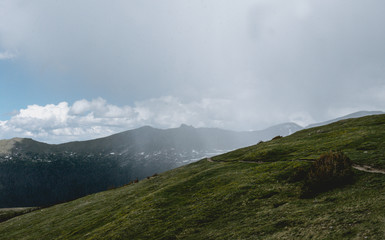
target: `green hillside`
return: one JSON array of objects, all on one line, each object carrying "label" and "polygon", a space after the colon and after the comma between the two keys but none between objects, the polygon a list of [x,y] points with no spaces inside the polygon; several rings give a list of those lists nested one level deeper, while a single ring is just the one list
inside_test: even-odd
[{"label": "green hillside", "polygon": [[302,181],[293,181],[293,176],[299,169],[313,164],[302,159],[315,159],[323,152],[331,150],[341,150],[356,164],[385,168],[385,115],[374,116],[342,121],[326,126],[303,130],[287,137],[262,143],[213,158],[211,162],[206,159],[124,187],[95,194],[70,202],[39,210],[13,218],[0,224],[0,239],[310,239],[383,239],[385,235],[385,175],[370,173],[354,170],[354,183],[319,194],[315,197],[306,199],[300,197]]},{"label": "green hillside", "polygon": [[196,128],[182,124],[179,128],[163,129],[158,129],[147,126],[119,133],[106,137],[85,141],[81,141],[58,144],[48,144],[25,138],[15,138],[8,140],[0,140],[0,208],[39,206],[45,206],[70,201],[90,194],[107,190],[114,186],[121,186],[137,179],[142,179],[157,173],[163,172],[195,161],[208,155],[212,156],[221,153],[256,143],[260,140],[267,140],[277,135],[286,135],[303,128],[293,123],[283,123],[260,131],[238,132],[214,128]]},{"label": "green hillside", "polygon": [[307,129],[295,133],[287,137],[267,142],[261,142],[256,145],[241,149],[225,154],[213,158],[213,160],[220,161],[265,161],[292,160],[315,159],[323,152],[331,150],[341,150],[351,158],[354,163],[361,164],[365,164],[385,168],[385,115],[375,115],[361,118],[344,120],[325,126]]}]

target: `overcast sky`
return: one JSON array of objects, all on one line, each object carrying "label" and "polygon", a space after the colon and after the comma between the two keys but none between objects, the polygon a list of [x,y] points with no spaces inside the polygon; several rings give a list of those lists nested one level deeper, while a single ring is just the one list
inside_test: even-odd
[{"label": "overcast sky", "polygon": [[27,137],[53,143],[94,138],[146,125],[163,128],[176,127],[183,123],[199,127],[217,127],[236,130],[257,130],[279,123],[292,121],[302,125],[326,120],[360,110],[385,110],[385,1],[381,0],[244,0],[240,1],[228,0],[116,0],[110,1],[80,0],[0,0],[0,138]]}]

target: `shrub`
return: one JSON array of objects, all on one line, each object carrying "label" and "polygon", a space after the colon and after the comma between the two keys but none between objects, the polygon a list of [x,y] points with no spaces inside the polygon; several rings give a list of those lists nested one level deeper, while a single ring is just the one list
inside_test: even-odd
[{"label": "shrub", "polygon": [[333,188],[342,186],[348,183],[352,180],[353,174],[352,167],[352,163],[350,159],[345,155],[341,152],[329,152],[323,154],[313,163],[308,172],[301,190],[301,197],[311,197],[319,193],[329,190]]}]

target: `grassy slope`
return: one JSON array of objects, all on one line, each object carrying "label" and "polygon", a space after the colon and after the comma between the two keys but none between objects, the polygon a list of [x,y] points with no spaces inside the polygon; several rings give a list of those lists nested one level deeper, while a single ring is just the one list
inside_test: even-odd
[{"label": "grassy slope", "polygon": [[213,160],[222,161],[268,161],[287,160],[310,159],[315,159],[323,152],[331,150],[341,150],[350,157],[353,162],[359,164],[368,164],[376,167],[385,168],[385,115],[377,115],[360,118],[345,120],[325,126],[302,130],[287,137],[272,141],[262,143],[241,149],[225,154],[213,158]]},{"label": "grassy slope", "polygon": [[[275,161],[281,159],[286,160],[317,157],[320,152],[334,148],[341,148],[356,162],[367,163],[383,166],[380,156],[384,156],[385,115],[340,122],[327,127],[305,130],[288,137],[233,152],[213,159],[228,162],[209,162],[205,160],[167,172],[156,177],[144,180],[136,184],[88,196],[74,201],[29,213],[12,219],[0,224],[0,239],[191,239],[259,239],[296,238],[361,239],[365,237],[372,239],[381,239],[385,237],[385,213],[384,209],[385,193],[385,175],[365,173],[356,171],[356,182],[351,185],[321,194],[312,199],[299,199],[299,183],[291,183],[286,180],[293,172],[295,168],[309,163],[301,161]],[[238,160],[260,160],[261,155],[265,156],[263,160],[273,162],[260,164],[240,162]],[[357,150],[363,146],[371,149]]]},{"label": "grassy slope", "polygon": [[2,222],[15,217],[21,215],[34,211],[40,209],[38,208],[28,207],[25,207],[21,208],[0,208],[0,222]]}]

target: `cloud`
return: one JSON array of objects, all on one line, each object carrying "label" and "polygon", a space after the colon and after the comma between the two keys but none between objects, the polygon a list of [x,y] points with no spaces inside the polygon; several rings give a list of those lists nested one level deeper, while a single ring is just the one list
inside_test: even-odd
[{"label": "cloud", "polygon": [[57,104],[49,104],[44,106],[34,105],[30,105],[26,108],[20,110],[13,116],[9,120],[0,122],[0,138],[23,137],[31,137],[38,140],[54,143],[76,140],[83,140],[105,136],[122,131],[146,125],[163,128],[177,127],[181,124],[184,123],[198,127],[227,127],[234,126],[235,122],[228,121],[232,113],[224,109],[234,108],[231,102],[221,99],[204,99],[198,102],[183,102],[178,98],[170,96],[169,96],[137,102],[132,106],[119,106],[108,104],[106,100],[99,98],[89,101],[85,99],[77,101],[70,105],[66,102],[62,102]]},{"label": "cloud", "polygon": [[310,124],[314,120],[306,113],[300,112],[289,115],[272,113],[267,113],[262,116],[251,109],[249,113],[245,114],[243,108],[246,106],[241,106],[242,101],[230,101],[226,99],[210,98],[187,102],[172,96],[159,97],[136,102],[131,106],[120,106],[109,104],[104,98],[97,98],[89,101],[85,99],[76,101],[71,105],[66,102],[61,102],[57,104],[49,104],[44,106],[30,105],[20,110],[7,121],[0,121],[0,138],[27,137],[50,143],[58,143],[77,140],[86,140],[106,136],[123,131],[147,125],[160,128],[170,128],[179,127],[182,123],[198,127],[214,127],[235,130],[259,130],[261,126],[268,127],[272,125],[288,121],[293,121],[303,125]]},{"label": "cloud", "polygon": [[43,126],[46,129],[52,129],[61,127],[66,126],[67,122],[68,122],[72,116],[68,115],[69,109],[67,102],[62,102],[56,105],[50,104],[45,106],[31,105],[26,108],[28,109],[21,109],[18,114],[12,117],[10,121],[11,124],[17,126],[21,128],[27,128],[32,131],[36,131],[42,129]]},{"label": "cloud", "polygon": [[0,60],[9,60],[14,59],[18,56],[16,54],[6,51],[4,52],[0,52]]},{"label": "cloud", "polygon": [[[120,106],[109,104],[104,98],[97,98],[90,101],[85,99],[76,101],[71,105],[66,102],[61,102],[57,104],[49,104],[44,106],[30,105],[18,111],[8,120],[0,122],[0,139],[16,137],[27,137],[50,143],[59,143],[78,140],[87,140],[101,137],[147,125],[159,128],[172,128],[177,127],[184,123],[198,127],[214,127],[233,130],[257,130],[277,124],[291,121],[303,126],[316,122],[310,114],[302,111],[292,112],[267,112],[262,115],[253,110],[254,102],[244,107],[242,98],[230,101],[226,99],[210,98],[187,102],[172,96],[149,99],[135,102],[132,106]],[[366,108],[355,107],[349,108],[329,108],[328,113],[329,119],[342,116],[362,109],[377,110],[366,106]],[[249,111],[245,112],[246,107]]]},{"label": "cloud", "polygon": [[[44,120],[24,117],[17,123],[15,114],[15,128],[28,119],[40,121],[56,130],[46,133],[67,136],[72,131],[75,136],[97,136],[146,124],[162,127],[176,126],[183,122],[199,126],[215,126],[242,130],[263,128],[276,123],[293,120],[303,124],[326,120],[351,110],[384,110],[385,49],[382,45],[385,41],[384,14],[385,2],[381,0],[364,1],[356,0],[295,0],[290,2],[282,0],[250,0],[236,1],[228,0],[194,1],[187,0],[141,1],[117,0],[112,2],[93,0],[75,1],[52,1],[38,0],[33,3],[23,0],[1,0],[0,5],[0,48],[9,53],[18,52],[16,60],[26,65],[39,81],[31,84],[41,84],[52,90],[52,94],[65,92],[72,97],[66,101],[103,96],[92,101],[80,100],[60,110],[67,117],[63,123],[51,116]],[[29,129],[29,133],[37,135],[36,130]],[[11,127],[12,118],[5,125]]]}]

